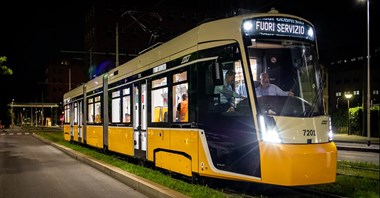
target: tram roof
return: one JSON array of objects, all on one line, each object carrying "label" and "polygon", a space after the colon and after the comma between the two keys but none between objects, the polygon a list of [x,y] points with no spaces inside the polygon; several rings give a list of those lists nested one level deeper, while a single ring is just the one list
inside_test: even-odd
[{"label": "tram roof", "polygon": [[6,106],[13,107],[31,107],[46,108],[51,107],[49,108],[58,107],[60,106],[56,103],[20,103],[12,102],[14,103],[10,103]]}]

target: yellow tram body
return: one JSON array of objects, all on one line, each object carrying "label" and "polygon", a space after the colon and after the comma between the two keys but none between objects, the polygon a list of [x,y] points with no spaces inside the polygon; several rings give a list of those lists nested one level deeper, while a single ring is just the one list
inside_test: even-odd
[{"label": "yellow tram body", "polygon": [[[149,162],[160,168],[190,177],[198,176],[230,180],[290,186],[321,184],[335,182],[336,174],[337,149],[333,142],[329,116],[324,113],[321,77],[314,29],[310,22],[295,16],[277,13],[262,13],[237,16],[205,23],[189,31],[82,85],[66,93],[63,98],[65,111],[64,139],[117,153]],[[271,82],[279,84],[280,89],[292,90],[295,95],[261,96],[257,91],[260,73],[265,72],[272,74]],[[235,81],[231,89],[238,92],[240,85],[246,85],[244,98],[242,92],[237,96],[229,92],[233,99],[223,104],[228,94],[220,93],[215,91],[227,89],[227,73],[232,69]],[[183,94],[188,94],[188,109],[186,113],[186,121],[179,120],[177,106]],[[230,105],[228,109],[224,109],[225,105]]]}]

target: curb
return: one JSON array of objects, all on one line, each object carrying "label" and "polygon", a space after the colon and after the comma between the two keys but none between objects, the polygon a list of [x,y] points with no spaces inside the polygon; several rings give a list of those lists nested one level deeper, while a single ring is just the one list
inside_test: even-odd
[{"label": "curb", "polygon": [[[340,140],[333,140],[333,142],[344,143],[350,143],[359,144],[363,144],[367,145],[368,142],[366,141],[356,141]],[[380,145],[380,143],[376,141],[377,142],[371,141],[371,145]]]},{"label": "curb", "polygon": [[51,145],[65,153],[75,159],[85,163],[98,170],[108,175],[129,186],[139,192],[149,197],[160,198],[188,198],[188,196],[164,186],[160,185],[138,176],[127,172],[119,168],[110,165],[103,162],[98,161],[90,157],[66,147],[59,145],[40,137],[33,133],[33,136],[41,141]]},{"label": "curb", "polygon": [[380,150],[378,149],[365,148],[361,148],[349,147],[337,146],[337,149],[340,150],[355,151],[365,152],[369,152],[380,153]]}]

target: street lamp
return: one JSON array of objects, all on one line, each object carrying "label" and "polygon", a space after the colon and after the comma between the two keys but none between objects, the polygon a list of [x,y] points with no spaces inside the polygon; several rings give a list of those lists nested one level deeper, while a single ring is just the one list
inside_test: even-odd
[{"label": "street lamp", "polygon": [[367,137],[368,141],[367,145],[370,146],[370,132],[371,128],[370,121],[370,103],[371,99],[370,90],[370,27],[370,14],[369,9],[370,5],[369,0],[365,1],[367,2]]},{"label": "street lamp", "polygon": [[348,92],[344,94],[346,95],[345,96],[348,102],[347,105],[348,103],[348,122],[347,127],[348,125],[347,130],[348,135],[350,135],[349,129],[350,127],[350,111],[349,110],[350,106],[349,103],[350,105],[349,101],[351,97],[352,99],[352,94]]}]

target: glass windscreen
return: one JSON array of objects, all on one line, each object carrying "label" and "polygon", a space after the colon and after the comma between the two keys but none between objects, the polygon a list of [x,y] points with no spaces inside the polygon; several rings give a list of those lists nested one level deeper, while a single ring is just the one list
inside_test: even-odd
[{"label": "glass windscreen", "polygon": [[261,114],[297,117],[310,117],[324,114],[322,99],[323,97],[322,91],[324,87],[322,86],[317,54],[315,46],[309,43],[299,41],[287,40],[278,40],[262,39],[260,40],[252,39],[247,47],[247,51],[249,56],[250,69],[251,75],[253,79],[258,107]]}]

